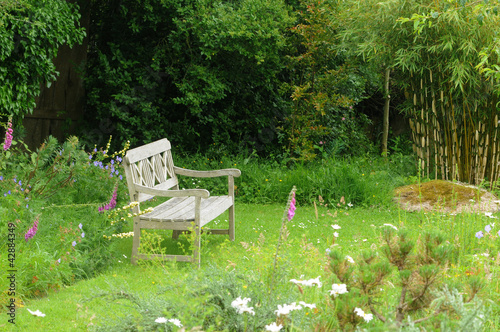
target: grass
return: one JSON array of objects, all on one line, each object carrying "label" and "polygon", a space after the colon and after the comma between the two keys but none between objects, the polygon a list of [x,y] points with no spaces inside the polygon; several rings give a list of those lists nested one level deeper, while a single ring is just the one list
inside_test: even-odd
[{"label": "grass", "polygon": [[[103,242],[103,227],[108,232],[126,232],[131,230],[131,223],[121,228],[111,229],[106,215],[96,212],[97,202],[108,202],[114,184],[107,171],[88,163],[88,154],[82,154],[82,170],[75,168],[76,182],[48,200],[32,200],[23,208],[20,174],[9,174],[0,184],[2,191],[12,190],[0,204],[0,212],[7,213],[9,220],[19,220],[19,238],[39,215],[40,227],[38,236],[28,242],[18,241],[19,258],[17,264],[24,267],[23,283],[29,296],[19,296],[25,301],[16,311],[16,326],[0,319],[0,331],[125,331],[140,331],[173,330],[173,325],[154,323],[158,317],[177,318],[189,329],[200,326],[207,331],[259,331],[275,320],[277,306],[301,301],[318,304],[314,310],[295,311],[281,321],[290,331],[329,330],[338,328],[336,317],[338,301],[327,295],[331,285],[339,282],[331,271],[328,252],[336,249],[360,263],[360,253],[370,250],[380,253],[382,230],[394,227],[406,229],[415,242],[428,229],[442,230],[453,249],[453,259],[440,276],[445,283],[467,294],[471,278],[477,276],[484,280],[484,288],[477,296],[491,312],[484,320],[485,331],[500,330],[499,307],[491,302],[499,304],[500,242],[499,225],[492,225],[495,221],[482,214],[466,213],[451,215],[437,211],[413,213],[403,212],[392,201],[395,186],[406,184],[414,169],[406,159],[359,158],[355,159],[330,159],[306,165],[296,164],[289,167],[276,161],[226,156],[215,158],[197,156],[193,159],[181,158],[176,164],[185,168],[204,169],[235,167],[242,169],[242,177],[237,179],[236,226],[236,241],[231,242],[224,236],[203,234],[202,239],[202,269],[195,269],[190,263],[155,262],[130,265],[132,238]],[[145,244],[155,250],[174,249],[180,253],[190,245],[187,239],[171,240],[170,231],[148,231],[150,242]],[[293,185],[297,187],[297,209],[294,218],[286,224],[285,237],[276,256],[276,251],[287,195]],[[393,271],[378,300],[386,317],[394,308],[394,300],[398,295],[398,273]],[[208,188],[214,195],[228,186],[223,182],[183,178],[181,184],[185,187]],[[230,304],[237,297],[248,297],[256,315],[238,315]],[[324,287],[296,287],[289,279],[311,279],[319,277]],[[78,197],[78,203],[84,203],[81,190],[90,190],[94,205],[74,206],[70,197]],[[49,279],[40,290],[28,292],[39,283],[31,277],[42,272]],[[361,328],[385,331],[389,325],[373,320]],[[433,330],[447,317],[442,315],[423,324],[429,330]],[[222,217],[208,225],[223,228],[228,221]],[[124,186],[120,186],[120,207],[127,203]],[[46,317],[35,317],[27,309],[43,311]],[[59,256],[74,260],[63,264],[55,263]],[[413,318],[425,317],[425,312],[414,312]],[[160,249],[153,245],[154,239],[160,239]],[[76,238],[79,242],[76,248],[72,243]],[[40,297],[47,288],[49,294]],[[40,176],[40,184],[46,177]]]},{"label": "grass", "polygon": [[[203,236],[202,270],[193,270],[190,264],[184,263],[168,264],[164,266],[156,265],[131,265],[129,260],[131,249],[131,239],[121,239],[114,248],[114,262],[107,271],[95,278],[84,280],[39,299],[33,299],[26,302],[23,308],[18,308],[15,328],[5,321],[0,322],[0,329],[7,331],[59,331],[63,330],[84,331],[100,324],[109,324],[110,320],[119,320],[122,315],[140,315],[125,294],[140,298],[149,298],[162,294],[167,301],[171,293],[164,291],[170,287],[176,287],[176,297],[180,289],[186,297],[192,291],[185,285],[202,284],[205,272],[212,269],[234,273],[242,276],[241,297],[252,291],[250,287],[260,284],[261,278],[268,278],[283,213],[283,205],[270,205],[238,204],[237,209],[237,238],[235,242],[229,242],[225,236]],[[278,267],[286,266],[286,271],[282,271],[280,282],[288,287],[287,278],[299,278],[302,274],[306,278],[314,278],[321,275],[326,289],[331,281],[325,273],[327,262],[326,249],[330,247],[333,240],[333,230],[330,225],[337,224],[341,226],[336,244],[352,255],[364,248],[368,248],[376,242],[384,223],[390,223],[399,226],[400,221],[415,226],[420,222],[413,214],[401,214],[401,211],[384,209],[379,210],[341,207],[331,210],[326,207],[319,206],[317,220],[314,207],[299,205],[294,218],[288,225],[289,234],[286,248],[289,262],[278,262]],[[186,324],[200,324],[200,321],[188,316],[192,313],[187,312],[181,320]],[[47,315],[43,318],[32,316],[24,309],[39,310]],[[225,223],[221,218],[217,223]]]}]

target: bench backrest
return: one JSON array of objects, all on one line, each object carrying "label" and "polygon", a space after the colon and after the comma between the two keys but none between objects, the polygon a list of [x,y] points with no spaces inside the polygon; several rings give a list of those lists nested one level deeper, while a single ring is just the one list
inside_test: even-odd
[{"label": "bench backrest", "polygon": [[171,143],[167,139],[163,139],[129,150],[126,154],[124,160],[124,164],[131,201],[137,201],[141,202],[153,196],[142,194],[138,194],[135,189],[135,185],[138,185],[166,190],[174,188],[178,190],[178,180],[173,168],[174,166],[171,153]]}]

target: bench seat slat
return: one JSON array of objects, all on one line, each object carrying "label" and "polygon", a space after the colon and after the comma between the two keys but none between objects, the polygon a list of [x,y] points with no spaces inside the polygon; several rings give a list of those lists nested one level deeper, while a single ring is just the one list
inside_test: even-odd
[{"label": "bench seat slat", "polygon": [[[156,207],[152,212],[141,215],[140,220],[144,220],[162,222],[189,221],[195,221],[195,197],[174,197]],[[232,197],[228,196],[213,196],[206,199],[201,199],[200,213],[201,217],[201,227],[215,218],[232,206]]]}]

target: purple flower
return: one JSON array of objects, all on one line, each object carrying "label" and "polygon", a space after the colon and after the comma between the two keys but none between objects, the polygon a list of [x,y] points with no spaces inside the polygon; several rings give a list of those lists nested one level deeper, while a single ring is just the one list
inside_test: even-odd
[{"label": "purple flower", "polygon": [[77,242],[76,244],[76,241],[73,241],[72,244],[73,247],[76,246]]},{"label": "purple flower", "polygon": [[82,231],[81,237],[84,238],[85,237],[85,233],[83,232]]},{"label": "purple flower", "polygon": [[119,163],[120,162],[122,161],[122,158],[119,156],[117,156],[116,159]]},{"label": "purple flower", "polygon": [[9,149],[12,143],[13,136],[12,135],[13,132],[11,119],[9,119],[8,126],[5,137],[3,149],[6,151]]},{"label": "purple flower", "polygon": [[118,183],[115,187],[112,197],[109,203],[102,207],[99,207],[98,210],[99,212],[103,212],[105,210],[109,210],[113,209],[116,206]]},{"label": "purple flower", "polygon": [[89,160],[93,159],[92,158],[92,155],[89,155]]},{"label": "purple flower", "polygon": [[83,226],[81,222],[78,226],[82,231],[82,229]]},{"label": "purple flower", "polygon": [[33,226],[26,232],[25,236],[25,240],[27,243],[27,241],[35,236],[37,232],[38,224],[38,219],[35,219]]},{"label": "purple flower", "polygon": [[123,179],[122,175],[119,175],[120,180],[124,180]]},{"label": "purple flower", "polygon": [[483,237],[484,236],[482,231],[480,231],[476,233],[475,236],[479,239]]},{"label": "purple flower", "polygon": [[288,221],[291,221],[294,216],[296,208],[295,203],[296,205],[295,195],[295,191],[292,195],[292,200],[291,198],[290,206],[288,212]]},{"label": "purple flower", "polygon": [[60,258],[57,260],[59,264],[60,262],[61,264],[61,259]]},{"label": "purple flower", "polygon": [[490,225],[486,225],[485,228],[485,230],[488,234],[491,230],[491,226]]},{"label": "purple flower", "polygon": [[3,181],[3,176],[0,176],[0,181]]}]

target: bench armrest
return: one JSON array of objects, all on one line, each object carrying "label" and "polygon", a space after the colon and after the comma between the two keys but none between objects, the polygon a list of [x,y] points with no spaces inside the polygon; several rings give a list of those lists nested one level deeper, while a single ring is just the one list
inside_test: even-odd
[{"label": "bench armrest", "polygon": [[210,195],[209,191],[205,189],[195,189],[173,190],[169,189],[167,190],[157,189],[135,184],[135,190],[140,193],[154,196],[167,197],[187,197],[192,196],[204,198],[208,198]]},{"label": "bench armrest", "polygon": [[186,169],[174,166],[174,172],[178,175],[188,176],[193,177],[212,177],[229,176],[238,177],[241,175],[241,171],[238,169],[225,169],[206,171],[201,171]]}]

